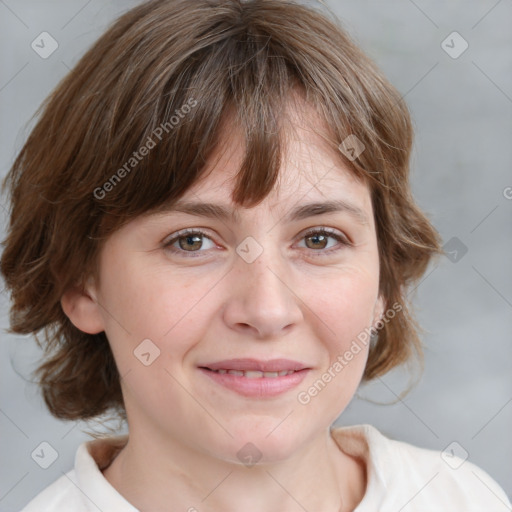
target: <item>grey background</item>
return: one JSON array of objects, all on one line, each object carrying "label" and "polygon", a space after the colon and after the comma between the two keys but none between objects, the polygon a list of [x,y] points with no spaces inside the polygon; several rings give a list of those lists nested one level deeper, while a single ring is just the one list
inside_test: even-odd
[{"label": "grey background", "polygon": [[[338,421],[338,425],[370,423],[390,437],[441,451],[455,440],[469,455],[469,459],[487,471],[512,497],[512,444],[510,440],[512,421],[511,271],[512,239],[511,235],[512,185],[511,164],[512,72],[510,20],[512,16],[511,0],[433,2],[404,0],[380,1],[333,0],[326,2],[344,22],[347,29],[405,97],[414,118],[416,133],[412,181],[415,196],[447,243],[454,236],[467,247],[467,253],[455,263],[446,257],[430,268],[414,295],[426,350],[425,371],[420,382],[403,400],[397,397],[409,384],[405,372],[398,370],[363,388]],[[117,15],[135,5],[135,1],[65,0],[0,0],[0,176],[4,176],[32,126],[31,118],[38,106],[90,45]],[[0,298],[1,317],[0,398],[0,511],[17,511],[41,490],[72,467],[76,446],[89,438],[83,431],[89,424],[57,421],[48,414],[35,386],[26,382],[40,355],[31,337],[6,335],[8,296],[3,289]],[[44,30],[58,40],[59,48],[47,59],[40,58],[29,45]],[[30,455],[43,440],[52,444],[59,458],[46,470],[39,467]],[[470,46],[457,60],[450,57],[440,45],[453,30],[459,32]],[[2,240],[5,232],[6,198],[1,199]]]}]

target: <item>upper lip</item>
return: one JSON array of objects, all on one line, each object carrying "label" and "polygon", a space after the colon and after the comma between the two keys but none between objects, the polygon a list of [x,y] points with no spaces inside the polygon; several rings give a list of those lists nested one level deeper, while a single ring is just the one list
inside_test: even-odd
[{"label": "upper lip", "polygon": [[244,358],[239,358],[237,359],[231,359],[200,365],[201,368],[207,368],[211,370],[217,370],[224,369],[228,370],[251,371],[274,372],[285,371],[297,371],[310,368],[306,365],[297,361],[286,359],[274,359],[265,361],[256,359]]}]

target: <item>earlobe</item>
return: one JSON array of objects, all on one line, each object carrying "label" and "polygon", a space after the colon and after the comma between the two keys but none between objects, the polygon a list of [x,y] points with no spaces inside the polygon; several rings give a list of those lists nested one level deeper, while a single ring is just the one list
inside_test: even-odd
[{"label": "earlobe", "polygon": [[66,291],[61,298],[61,307],[66,315],[76,328],[84,332],[90,334],[96,334],[104,331],[103,318],[101,314],[100,308],[95,298],[93,291],[88,291],[78,286],[74,286]]},{"label": "earlobe", "polygon": [[381,319],[383,318],[386,306],[386,302],[382,295],[379,295],[375,305],[372,326],[375,328]]}]

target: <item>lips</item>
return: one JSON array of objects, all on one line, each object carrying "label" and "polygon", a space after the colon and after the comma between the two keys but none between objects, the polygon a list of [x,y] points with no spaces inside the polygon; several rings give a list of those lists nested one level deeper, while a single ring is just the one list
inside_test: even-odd
[{"label": "lips", "polygon": [[232,359],[200,365],[199,369],[207,376],[218,384],[243,396],[257,398],[274,397],[292,389],[301,383],[311,368],[300,362],[287,359],[275,359],[267,361],[252,359]]}]

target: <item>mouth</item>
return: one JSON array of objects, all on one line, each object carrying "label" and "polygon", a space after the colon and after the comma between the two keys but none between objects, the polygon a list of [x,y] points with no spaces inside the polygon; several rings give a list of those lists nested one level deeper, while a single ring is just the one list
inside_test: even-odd
[{"label": "mouth", "polygon": [[277,359],[266,361],[251,359],[231,359],[198,366],[202,372],[219,385],[246,397],[273,397],[286,392],[300,384],[311,368],[301,362],[284,359]]}]

